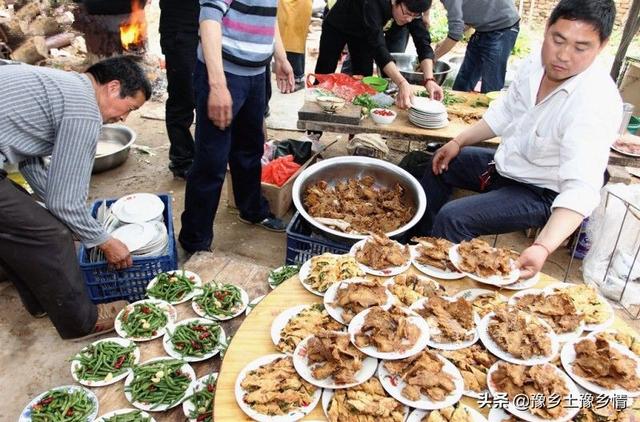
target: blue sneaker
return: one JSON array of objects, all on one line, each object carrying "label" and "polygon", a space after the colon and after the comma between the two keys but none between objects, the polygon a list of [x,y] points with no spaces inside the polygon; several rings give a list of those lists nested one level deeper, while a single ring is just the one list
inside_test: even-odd
[{"label": "blue sneaker", "polygon": [[267,230],[274,232],[286,232],[286,225],[283,220],[273,217],[268,217],[260,221],[255,223],[238,216],[238,220],[246,224],[253,225],[257,225]]}]

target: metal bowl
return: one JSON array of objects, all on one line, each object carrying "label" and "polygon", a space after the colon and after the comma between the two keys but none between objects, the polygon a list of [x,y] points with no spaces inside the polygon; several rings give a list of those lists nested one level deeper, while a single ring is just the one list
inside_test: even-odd
[{"label": "metal bowl", "polygon": [[345,156],[324,160],[307,168],[296,179],[293,186],[293,199],[295,206],[302,216],[314,227],[325,233],[329,237],[343,240],[355,241],[365,238],[368,234],[358,234],[346,233],[333,229],[318,222],[307,212],[303,204],[303,196],[308,186],[323,180],[331,186],[335,186],[338,182],[352,178],[360,178],[366,176],[372,176],[375,180],[375,187],[393,187],[397,182],[405,189],[404,198],[408,204],[417,211],[409,222],[397,229],[386,234],[390,237],[402,235],[417,223],[422,217],[426,209],[426,195],[421,185],[411,174],[397,166],[382,160],[359,156]]},{"label": "metal bowl", "polygon": [[113,124],[103,126],[98,140],[98,144],[106,145],[110,147],[108,152],[98,156],[99,151],[96,152],[92,173],[99,173],[117,167],[126,161],[129,155],[130,147],[136,140],[136,133],[130,128],[126,126]]},{"label": "metal bowl", "polygon": [[[418,55],[407,53],[391,53],[391,55],[395,61],[398,68],[403,77],[411,84],[422,85],[424,81],[424,76],[422,71],[415,71],[418,65]],[[450,64],[444,61],[437,61],[433,69],[434,78],[439,85],[442,85],[446,79],[447,75],[451,72],[452,68]]]}]

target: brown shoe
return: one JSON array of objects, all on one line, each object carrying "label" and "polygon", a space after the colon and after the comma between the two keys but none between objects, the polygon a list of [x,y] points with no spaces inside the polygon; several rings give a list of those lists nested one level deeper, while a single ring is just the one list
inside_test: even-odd
[{"label": "brown shoe", "polygon": [[72,341],[81,341],[96,337],[113,331],[114,327],[115,319],[119,312],[128,305],[128,302],[124,300],[116,301],[97,305],[97,319],[93,330],[88,334],[82,337],[72,339]]}]

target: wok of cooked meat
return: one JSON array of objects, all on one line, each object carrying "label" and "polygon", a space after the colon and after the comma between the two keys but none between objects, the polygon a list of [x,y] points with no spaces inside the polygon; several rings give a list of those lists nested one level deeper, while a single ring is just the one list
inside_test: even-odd
[{"label": "wok of cooked meat", "polygon": [[392,352],[402,352],[414,346],[421,334],[420,328],[408,319],[406,311],[394,305],[388,311],[378,306],[371,308],[365,317],[359,333],[355,335],[355,342],[358,347],[362,348],[370,346],[374,347],[379,352],[385,353]]},{"label": "wok of cooked meat", "polygon": [[620,388],[631,391],[636,391],[640,389],[640,380],[637,375],[637,366],[636,361],[621,353],[610,345],[608,341],[596,338],[597,339],[584,339],[574,345],[576,356],[576,360],[572,363],[572,368],[575,374],[607,389],[611,389]]},{"label": "wok of cooked meat", "polygon": [[410,306],[415,302],[425,297],[430,297],[434,295],[442,295],[446,293],[445,288],[434,280],[427,277],[420,276],[413,274],[400,274],[395,277],[393,281],[388,287],[389,291],[401,302],[406,306]]},{"label": "wok of cooked meat", "polygon": [[341,324],[330,317],[322,304],[315,304],[306,308],[289,320],[280,333],[280,340],[276,347],[280,351],[286,353],[292,353],[295,349],[299,342],[310,335],[318,333],[325,330],[342,330]]},{"label": "wok of cooked meat", "polygon": [[378,378],[374,377],[364,383],[351,388],[334,390],[334,395],[329,403],[327,415],[330,422],[404,422],[405,410],[403,405],[393,398],[389,396],[383,388]]},{"label": "wok of cooked meat", "polygon": [[449,343],[462,342],[470,340],[475,336],[475,332],[476,326],[472,306],[470,302],[463,298],[459,298],[451,301],[439,296],[433,296],[424,302],[422,307],[414,310],[426,320],[430,328],[430,336],[433,341],[440,343]]},{"label": "wok of cooked meat", "polygon": [[373,233],[356,253],[356,260],[365,265],[376,270],[383,270],[388,268],[401,266],[407,263],[410,259],[410,252],[407,245],[402,245],[397,242],[390,239],[385,234]]},{"label": "wok of cooked meat", "polygon": [[541,293],[537,294],[527,294],[516,298],[515,308],[522,310],[539,317],[547,322],[557,334],[569,333],[575,331],[580,325],[583,319],[583,315],[578,313],[574,304],[569,295],[565,292],[555,292],[550,294]]},{"label": "wok of cooked meat", "polygon": [[504,351],[519,359],[528,359],[536,357],[549,357],[552,353],[552,347],[550,334],[547,328],[540,324],[536,317],[506,306],[499,306],[495,312],[495,317],[488,323],[488,334],[499,347]]},{"label": "wok of cooked meat", "polygon": [[448,271],[457,272],[457,269],[453,265],[449,259],[449,250],[453,245],[453,243],[446,239],[431,237],[415,237],[410,240],[418,243],[416,249],[418,253],[416,260],[421,264],[431,266],[444,271]]},{"label": "wok of cooked meat", "polygon": [[462,241],[458,248],[458,252],[461,258],[459,265],[460,269],[466,272],[475,274],[481,277],[502,276],[506,276],[510,274],[511,270],[511,262],[513,258],[513,253],[506,249],[492,247],[486,242],[476,238],[469,241]]},{"label": "wok of cooked meat", "polygon": [[365,358],[364,354],[351,344],[348,334],[326,331],[317,334],[308,341],[307,346],[307,356],[309,364],[313,366],[311,370],[312,375],[315,379],[322,380],[331,377],[335,384],[348,384],[356,381],[356,374],[362,367],[362,363]]},{"label": "wok of cooked meat", "polygon": [[374,306],[386,304],[387,300],[387,291],[385,287],[373,281],[363,279],[359,282],[341,283],[336,292],[336,297],[332,305],[343,308],[342,315],[344,321],[348,324],[354,316],[364,310]]},{"label": "wok of cooked meat", "polygon": [[441,354],[455,365],[460,371],[464,381],[465,389],[472,392],[481,393],[487,389],[487,373],[489,369],[498,359],[490,353],[482,346],[475,344],[471,346],[460,350],[442,351]]}]

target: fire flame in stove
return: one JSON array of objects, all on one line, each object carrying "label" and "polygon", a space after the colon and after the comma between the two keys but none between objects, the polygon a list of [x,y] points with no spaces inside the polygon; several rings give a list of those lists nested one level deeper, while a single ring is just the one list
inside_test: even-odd
[{"label": "fire flame in stove", "polygon": [[146,22],[144,9],[140,7],[140,2],[137,0],[132,0],[132,11],[128,19],[120,25],[120,35],[121,43],[124,49],[128,51],[130,47],[135,47],[141,45],[144,40],[146,32]]}]

